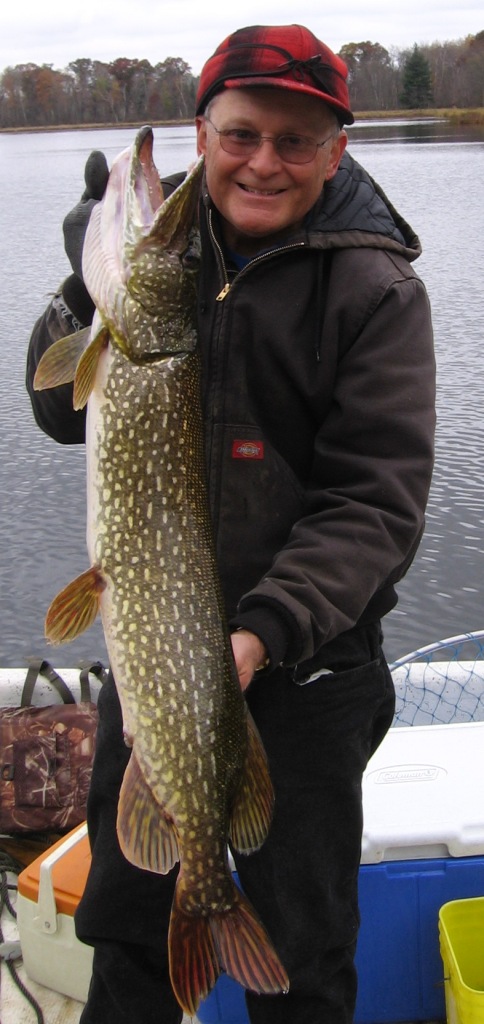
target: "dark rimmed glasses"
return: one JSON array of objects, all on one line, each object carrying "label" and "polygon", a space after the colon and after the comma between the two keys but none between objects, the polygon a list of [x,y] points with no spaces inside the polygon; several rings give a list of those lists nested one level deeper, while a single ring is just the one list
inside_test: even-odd
[{"label": "dark rimmed glasses", "polygon": [[295,164],[305,164],[311,162],[316,156],[318,149],[323,147],[339,133],[333,130],[329,136],[320,143],[311,138],[293,133],[276,136],[264,135],[246,128],[217,129],[210,118],[206,116],[205,120],[210,124],[218,136],[221,147],[226,153],[243,158],[248,157],[257,151],[264,141],[271,141],[279,156],[283,161]]}]

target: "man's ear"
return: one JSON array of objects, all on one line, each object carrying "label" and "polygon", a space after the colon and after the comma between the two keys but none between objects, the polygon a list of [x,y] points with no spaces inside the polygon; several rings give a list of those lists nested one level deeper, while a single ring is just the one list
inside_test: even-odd
[{"label": "man's ear", "polygon": [[197,152],[199,156],[206,153],[206,147],[207,131],[205,117],[197,117],[195,120],[197,136]]},{"label": "man's ear", "polygon": [[334,140],[333,140],[330,152],[330,156],[326,170],[325,176],[325,180],[330,180],[336,174],[340,162],[347,145],[348,138],[346,131],[341,130]]}]

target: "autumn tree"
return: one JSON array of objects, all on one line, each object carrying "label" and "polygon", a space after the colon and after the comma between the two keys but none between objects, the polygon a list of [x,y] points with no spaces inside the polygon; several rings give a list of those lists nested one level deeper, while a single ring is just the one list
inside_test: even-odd
[{"label": "autumn tree", "polygon": [[460,65],[465,71],[466,92],[460,94],[460,101],[464,106],[475,107],[484,107],[484,30],[473,37],[466,39],[464,51],[460,59]]},{"label": "autumn tree", "polygon": [[28,124],[24,93],[22,86],[22,77],[21,66],[12,68],[8,67],[2,75],[0,87],[0,107],[1,123],[3,127],[12,127],[27,126]]},{"label": "autumn tree", "polygon": [[429,64],[431,76],[433,93],[433,102],[435,107],[444,107],[457,105],[461,87],[462,72],[459,66],[460,60],[463,50],[463,46],[462,42],[434,43],[428,46],[421,46],[422,52]]},{"label": "autumn tree", "polygon": [[94,88],[97,74],[95,62],[88,58],[80,58],[70,63],[67,69],[70,76],[71,90],[71,110],[78,123],[92,123],[96,120],[94,112]]},{"label": "autumn tree", "polygon": [[110,73],[118,85],[117,96],[117,107],[115,120],[121,122],[128,120],[133,119],[132,104],[132,91],[137,69],[138,61],[125,58],[119,58],[108,65]]},{"label": "autumn tree", "polygon": [[[179,57],[168,57],[153,67],[148,60],[119,58],[109,63],[82,58],[73,61],[62,71],[55,70],[52,65],[25,64],[7,68],[0,76],[0,128],[50,127],[60,125],[113,124],[190,120],[194,117],[197,80],[186,61]],[[378,43],[368,41],[346,44],[339,52],[349,68],[349,86],[352,106],[355,111],[395,110],[400,101],[405,108],[422,108],[431,104],[443,108],[453,106],[460,108],[484,106],[484,31],[464,39],[389,52]]]},{"label": "autumn tree", "polygon": [[159,86],[159,105],[162,119],[186,119],[192,117],[194,113],[194,102],[195,98],[190,66],[180,58],[167,57],[166,60],[156,65],[157,79]]},{"label": "autumn tree", "polygon": [[374,110],[391,109],[396,106],[397,90],[397,74],[390,53],[378,43],[366,42],[350,43],[342,47],[339,54],[347,65],[349,74],[348,82],[353,110]]}]

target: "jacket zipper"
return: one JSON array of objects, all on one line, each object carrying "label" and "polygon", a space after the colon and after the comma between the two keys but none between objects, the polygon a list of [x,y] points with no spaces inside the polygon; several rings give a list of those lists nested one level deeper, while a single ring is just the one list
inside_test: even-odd
[{"label": "jacket zipper", "polygon": [[[215,235],[212,225],[212,212],[210,209],[209,214],[209,228],[212,241],[217,251],[219,258],[223,276],[225,282],[223,288],[216,297],[216,302],[222,302],[230,291],[231,285],[229,281],[223,251]],[[263,261],[276,253],[283,252],[305,247],[306,243],[302,241],[288,245],[279,247],[276,249],[267,251],[251,260],[247,267],[237,273],[237,277],[241,276],[251,267],[256,263]]]},{"label": "jacket zipper", "polygon": [[209,233],[211,237],[212,243],[217,251],[222,271],[222,273],[225,283],[221,291],[216,297],[216,301],[223,301],[230,288],[230,284],[228,279],[228,275],[222,248],[219,244],[214,232],[212,224],[212,211],[209,209],[208,216]]}]

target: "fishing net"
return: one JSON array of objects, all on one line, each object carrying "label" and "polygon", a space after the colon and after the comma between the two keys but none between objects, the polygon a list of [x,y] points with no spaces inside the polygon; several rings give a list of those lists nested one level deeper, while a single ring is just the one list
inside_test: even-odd
[{"label": "fishing net", "polygon": [[390,665],[396,692],[396,709],[393,726],[399,726],[459,723],[484,720],[484,630],[464,634],[445,639],[412,652]]}]

